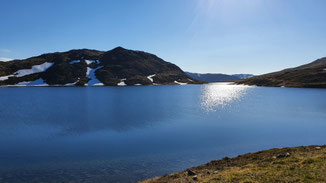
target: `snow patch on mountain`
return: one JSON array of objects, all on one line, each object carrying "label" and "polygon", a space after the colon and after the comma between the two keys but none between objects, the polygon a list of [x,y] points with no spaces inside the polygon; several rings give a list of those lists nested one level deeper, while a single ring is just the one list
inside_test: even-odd
[{"label": "snow patch on mountain", "polygon": [[9,79],[8,78],[13,76],[14,75],[10,75],[6,76],[1,76],[0,79],[2,81]]},{"label": "snow patch on mountain", "polygon": [[90,86],[100,86],[105,85],[97,79],[95,75],[95,71],[99,69],[103,68],[103,66],[100,66],[98,67],[94,69],[93,69],[89,67],[87,67],[87,70],[86,75],[89,79],[90,77],[90,81],[88,81],[87,85]]},{"label": "snow patch on mountain", "polygon": [[21,77],[32,74],[46,71],[49,68],[54,64],[52,63],[46,62],[44,63],[39,65],[35,65],[30,69],[25,69],[19,70],[13,74],[15,75],[13,76],[20,77]]},{"label": "snow patch on mountain", "polygon": [[32,74],[43,72],[45,71],[53,65],[55,63],[46,62],[44,63],[39,65],[35,65],[30,69],[22,69],[17,71],[13,74],[5,76],[1,76],[0,79],[1,81],[6,80],[10,77],[21,77]]},{"label": "snow patch on mountain", "polygon": [[85,60],[86,64],[88,65],[93,63],[97,63],[98,65],[99,61],[100,60]]},{"label": "snow patch on mountain", "polygon": [[148,79],[152,82],[153,82],[153,77],[157,75],[155,74],[147,76]]},{"label": "snow patch on mountain", "polygon": [[77,81],[70,83],[65,84],[65,86],[73,86],[77,83],[79,82],[80,78],[78,78]]},{"label": "snow patch on mountain", "polygon": [[34,81],[26,82],[21,82],[16,84],[15,86],[48,86],[48,84],[41,78]]},{"label": "snow patch on mountain", "polygon": [[14,59],[8,58],[0,58],[0,61],[5,62],[12,61]]},{"label": "snow patch on mountain", "polygon": [[97,83],[92,86],[104,86],[104,84],[102,83]]},{"label": "snow patch on mountain", "polygon": [[174,81],[174,83],[181,85],[187,85],[189,83],[181,83],[183,82]]},{"label": "snow patch on mountain", "polygon": [[121,82],[118,83],[117,86],[125,86],[126,84],[124,81],[127,79],[121,79]]}]

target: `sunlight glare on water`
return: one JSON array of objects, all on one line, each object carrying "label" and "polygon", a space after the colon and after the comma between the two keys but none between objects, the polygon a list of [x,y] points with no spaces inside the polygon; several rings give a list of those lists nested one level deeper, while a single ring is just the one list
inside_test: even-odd
[{"label": "sunlight glare on water", "polygon": [[231,104],[235,101],[240,100],[242,96],[244,96],[249,88],[252,88],[252,86],[238,85],[233,85],[230,83],[213,83],[211,84],[205,85],[201,96],[201,105],[204,110],[208,112],[216,111],[217,109],[226,107],[227,106]]}]

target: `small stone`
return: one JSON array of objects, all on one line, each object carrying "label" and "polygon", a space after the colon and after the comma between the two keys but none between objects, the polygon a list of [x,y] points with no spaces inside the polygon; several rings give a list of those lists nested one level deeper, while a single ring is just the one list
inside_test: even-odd
[{"label": "small stone", "polygon": [[316,150],[320,150],[322,148],[318,146],[319,147],[315,147]]},{"label": "small stone", "polygon": [[206,172],[209,176],[210,172],[209,171]]},{"label": "small stone", "polygon": [[188,176],[192,176],[196,175],[196,173],[189,169],[187,171]]},{"label": "small stone", "polygon": [[287,154],[279,154],[273,157],[276,158],[281,158],[290,157],[290,153],[285,153]]},{"label": "small stone", "polygon": [[219,171],[214,171],[213,174],[217,174],[218,172]]},{"label": "small stone", "polygon": [[193,180],[196,180],[194,181],[198,180],[198,178],[196,174],[194,177],[193,175]]}]

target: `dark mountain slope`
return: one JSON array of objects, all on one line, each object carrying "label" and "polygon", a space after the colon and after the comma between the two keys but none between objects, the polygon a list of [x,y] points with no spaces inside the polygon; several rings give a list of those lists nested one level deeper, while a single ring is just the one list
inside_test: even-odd
[{"label": "dark mountain slope", "polygon": [[0,62],[0,85],[33,85],[37,84],[48,85],[75,85],[79,86],[90,85],[108,85],[112,86],[121,85],[142,85],[165,84],[188,84],[203,83],[187,76],[180,68],[175,65],[165,61],[154,55],[145,52],[129,50],[120,47],[114,49],[106,52],[85,49],[77,50],[73,50],[66,52],[60,52],[45,54],[23,60],[16,60],[8,62]]},{"label": "dark mountain slope", "polygon": [[245,80],[237,81],[238,84],[244,84],[262,86],[274,86],[278,87],[282,86],[289,87],[317,88],[326,88],[326,57],[324,57],[308,64],[293,68],[287,69],[277,72],[267,74],[250,78]]}]

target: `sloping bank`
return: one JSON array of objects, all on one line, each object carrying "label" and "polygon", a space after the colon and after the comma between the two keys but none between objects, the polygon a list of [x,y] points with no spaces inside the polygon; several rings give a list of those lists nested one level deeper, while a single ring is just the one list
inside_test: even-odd
[{"label": "sloping bank", "polygon": [[250,182],[326,182],[326,145],[322,146],[310,146],[287,148],[280,148],[246,154],[233,158],[228,158],[226,157],[220,160],[212,161],[206,164],[196,167],[191,168],[182,172],[175,173],[152,179],[143,181],[144,183],[171,182]]}]

